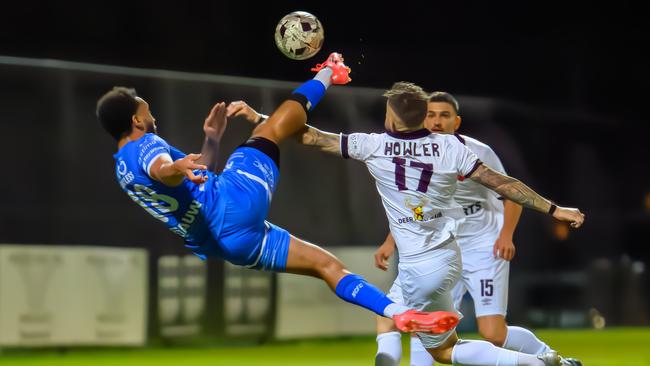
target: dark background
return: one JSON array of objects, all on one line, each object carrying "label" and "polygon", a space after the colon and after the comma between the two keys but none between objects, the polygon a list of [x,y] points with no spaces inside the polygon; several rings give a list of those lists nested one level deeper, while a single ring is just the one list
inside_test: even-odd
[{"label": "dark background", "polygon": [[[629,2],[595,4],[578,2],[378,2],[153,2],[123,1],[75,3],[25,2],[4,4],[0,16],[0,55],[282,80],[301,81],[312,75],[307,69],[333,51],[342,51],[353,70],[351,87],[387,88],[396,80],[414,81],[428,90],[447,90],[460,98],[464,132],[493,146],[510,173],[561,204],[579,207],[587,214],[586,226],[563,239],[557,236],[554,222],[540,213],[525,212],[514,240],[519,249],[512,276],[540,271],[587,271],[603,258],[611,269],[631,260],[650,264],[650,187],[647,170],[649,121],[646,115],[650,35],[646,12]],[[163,136],[186,151],[199,149],[200,131],[177,122],[182,119],[201,121],[212,100],[244,99],[268,113],[291,87],[275,88],[268,99],[254,87],[237,89],[137,77],[0,67],[0,150],[5,158],[1,187],[0,243],[139,245],[161,252],[182,252],[179,240],[146,215],[120,192],[112,178],[112,142],[94,122],[94,103],[100,95],[114,84],[133,85],[153,105]],[[291,147],[283,148],[283,182],[275,200],[271,218],[281,225],[322,245],[378,244],[385,234],[383,212],[367,174],[358,166]],[[357,95],[349,86],[330,93],[327,104],[312,115],[320,128],[346,132],[381,130],[384,106],[371,98],[373,92]],[[273,34],[278,19],[293,10],[306,10],[320,18],[325,30],[325,44],[319,55],[307,61],[289,61],[274,47]],[[362,110],[362,119],[351,119],[345,102]],[[592,295],[613,302],[617,297],[599,293],[598,285]],[[243,138],[248,131],[239,126],[232,133]],[[228,141],[225,152],[240,142]]]},{"label": "dark background", "polygon": [[[342,51],[353,70],[354,85],[384,88],[399,79],[414,81],[430,89],[448,90],[460,95],[484,95],[514,99],[540,105],[552,105],[626,118],[626,124],[644,122],[648,66],[647,49],[650,39],[646,12],[630,1],[604,2],[478,2],[394,1],[390,2],[192,1],[168,1],[34,2],[23,1],[6,3],[0,13],[0,54],[82,61],[106,64],[202,72],[286,80],[303,80],[305,68],[333,51]],[[310,11],[322,21],[326,35],[323,51],[314,60],[304,63],[288,60],[275,50],[273,34],[276,23],[285,13],[300,9]]]}]

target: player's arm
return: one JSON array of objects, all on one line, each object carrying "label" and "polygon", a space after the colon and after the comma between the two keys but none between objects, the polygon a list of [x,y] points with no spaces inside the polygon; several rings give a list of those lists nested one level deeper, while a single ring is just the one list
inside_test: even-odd
[{"label": "player's arm", "polygon": [[255,125],[260,124],[266,121],[269,116],[258,112],[251,107],[244,101],[232,101],[228,106],[226,110],[226,116],[229,118],[238,117],[242,117],[250,123]]},{"label": "player's arm", "polygon": [[221,102],[215,104],[206,118],[203,127],[205,137],[201,152],[200,157],[196,162],[197,164],[204,165],[211,171],[215,171],[218,163],[218,157],[220,142],[227,125],[226,112],[226,107],[225,103]]},{"label": "player's arm", "polygon": [[[297,135],[299,142],[305,145],[317,147],[322,151],[329,153],[340,155],[340,135],[319,130],[311,126],[306,125],[305,129]],[[269,116],[257,112],[244,101],[234,101],[228,105],[226,114],[228,118],[235,117],[242,117],[249,122],[256,125],[264,123]]]},{"label": "player's arm", "polygon": [[538,194],[522,182],[512,177],[499,173],[485,165],[481,164],[470,174],[469,178],[478,183],[483,185],[504,197],[525,207],[550,214],[558,220],[571,222],[572,227],[577,228],[581,226],[584,221],[584,215],[577,208],[569,208],[557,206],[547,199]]},{"label": "player's arm", "polygon": [[387,272],[389,263],[388,260],[393,254],[395,250],[395,242],[393,237],[391,233],[389,232],[384,242],[377,250],[374,254],[375,264],[376,267]]},{"label": "player's arm", "polygon": [[148,173],[151,178],[171,187],[177,186],[182,183],[185,178],[187,178],[195,183],[200,184],[207,180],[207,176],[193,174],[193,170],[206,170],[208,166],[197,164],[197,160],[201,157],[201,154],[189,154],[182,158],[175,161],[172,161],[171,157],[167,154],[161,154],[150,166]]},{"label": "player's arm", "polygon": [[522,206],[508,199],[503,199],[504,209],[504,222],[499,235],[495,243],[493,250],[495,258],[499,257],[509,261],[513,259],[516,250],[513,241],[514,232],[518,223],[520,217],[523,210]]},{"label": "player's arm", "polygon": [[307,124],[305,128],[299,136],[299,139],[302,144],[309,146],[317,147],[321,151],[332,154],[341,155],[341,136],[338,134],[319,130]]}]

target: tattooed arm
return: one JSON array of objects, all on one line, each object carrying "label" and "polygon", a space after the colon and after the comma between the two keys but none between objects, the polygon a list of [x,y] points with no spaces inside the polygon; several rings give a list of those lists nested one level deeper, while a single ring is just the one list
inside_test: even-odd
[{"label": "tattooed arm", "polygon": [[321,151],[340,156],[341,152],[340,143],[340,135],[334,133],[322,131],[308,125],[305,128],[299,136],[299,141],[304,145],[317,147]]},{"label": "tattooed arm", "polygon": [[542,212],[552,214],[557,220],[571,222],[572,227],[577,228],[581,226],[584,221],[584,215],[578,209],[562,207],[554,205],[551,201],[541,196],[519,180],[506,175],[501,174],[482,164],[470,175],[470,179],[491,189],[498,193],[502,196],[525,207]]}]

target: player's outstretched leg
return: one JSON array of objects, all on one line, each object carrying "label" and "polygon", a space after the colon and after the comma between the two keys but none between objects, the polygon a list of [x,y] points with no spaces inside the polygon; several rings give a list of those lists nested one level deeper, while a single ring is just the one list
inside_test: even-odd
[{"label": "player's outstretched leg", "polygon": [[336,53],[332,53],[325,62],[316,66],[312,70],[317,72],[316,76],[311,80],[304,83],[292,93],[289,99],[282,103],[265,122],[256,127],[252,134],[252,138],[261,137],[272,141],[277,144],[292,135],[303,129],[307,120],[307,113],[314,108],[323,97],[327,88],[332,84],[346,84],[351,80],[348,75],[351,70],[344,64],[342,55]]},{"label": "player's outstretched leg", "polygon": [[448,339],[441,344],[431,348],[426,343],[426,339],[420,335],[424,345],[436,361],[443,364],[447,364],[472,366],[564,366],[556,352],[551,351],[542,355],[532,355],[513,351],[498,347],[487,341],[475,340],[459,340],[454,332]]},{"label": "player's outstretched leg", "polygon": [[346,301],[373,311],[377,314],[394,320],[398,329],[405,332],[415,332],[442,333],[454,328],[458,322],[458,315],[450,312],[419,312],[402,305],[395,304],[382,292],[359,276],[348,271],[340,260],[330,253],[319,247],[291,236],[286,265],[286,272],[311,276],[323,279],[332,290],[341,298]]},{"label": "player's outstretched leg", "polygon": [[[523,353],[535,355],[543,355],[542,358],[556,358],[556,352],[552,350],[549,346],[538,338],[529,330],[521,327],[513,326],[508,326],[505,321],[505,317],[501,315],[493,315],[491,316],[483,316],[477,318],[479,332],[484,339],[498,346],[511,350]],[[569,358],[565,359],[560,357],[560,365],[579,366],[581,365],[580,361],[575,359]]]}]

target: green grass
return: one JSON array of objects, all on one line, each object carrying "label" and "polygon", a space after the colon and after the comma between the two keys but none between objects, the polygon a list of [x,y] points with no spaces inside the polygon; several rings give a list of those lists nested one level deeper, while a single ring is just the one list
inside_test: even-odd
[{"label": "green grass", "polygon": [[[145,348],[141,349],[111,349],[101,350],[75,349],[64,352],[50,350],[28,351],[10,351],[0,355],[0,365],[41,366],[101,366],[105,365],[128,366],[170,366],[174,365],[207,366],[231,365],[236,366],[289,366],[308,365],[312,366],[331,365],[341,366],[354,365],[372,365],[375,349],[374,337],[361,338],[283,342],[250,347],[205,348],[201,349],[184,348],[164,349]],[[539,337],[565,355],[580,358],[585,366],[650,366],[650,328],[622,328],[599,331],[587,330],[541,330],[536,332]],[[403,360],[402,365],[408,365],[407,360]],[[408,338],[404,337],[405,345]]]}]

